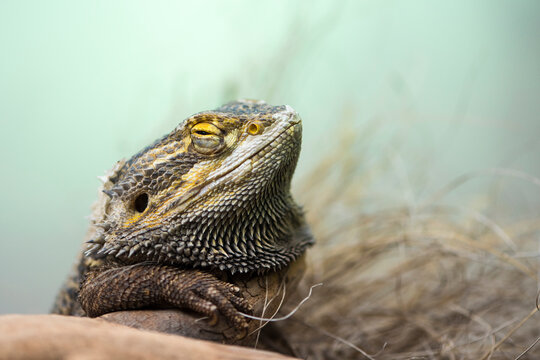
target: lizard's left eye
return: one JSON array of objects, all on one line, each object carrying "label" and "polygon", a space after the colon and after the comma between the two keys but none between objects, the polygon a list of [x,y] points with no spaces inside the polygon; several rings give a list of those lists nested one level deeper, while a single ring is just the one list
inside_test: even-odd
[{"label": "lizard's left eye", "polygon": [[191,129],[191,136],[192,142],[196,151],[206,155],[214,153],[222,149],[223,145],[223,134],[221,130],[213,124],[207,123],[199,123],[194,125]]}]

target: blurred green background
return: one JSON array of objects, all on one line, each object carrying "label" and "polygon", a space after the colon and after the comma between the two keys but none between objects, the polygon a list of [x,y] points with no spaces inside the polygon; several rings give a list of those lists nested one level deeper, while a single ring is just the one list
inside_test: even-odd
[{"label": "blurred green background", "polygon": [[[99,176],[119,158],[127,157],[176,126],[183,118],[239,97],[264,99],[273,104],[291,104],[304,118],[304,144],[298,172],[300,179],[317,161],[336,148],[343,134],[363,135],[363,143],[356,147],[359,169],[368,172],[382,162],[389,163],[386,173],[373,175],[365,210],[414,203],[465,172],[497,167],[513,168],[540,177],[540,2],[536,1],[197,1],[94,1],[80,2],[55,0],[47,1],[4,1],[0,3],[0,142],[2,158],[0,228],[0,313],[36,313],[47,312],[78,251],[86,230],[89,208],[95,197]],[[456,191],[448,200],[487,211],[497,221],[539,215],[540,190],[527,182],[497,178],[476,180]],[[486,195],[485,188],[497,187],[496,201]]]}]

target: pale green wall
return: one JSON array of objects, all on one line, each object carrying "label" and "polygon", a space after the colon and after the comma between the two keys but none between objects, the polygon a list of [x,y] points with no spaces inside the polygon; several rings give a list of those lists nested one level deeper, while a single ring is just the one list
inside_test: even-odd
[{"label": "pale green wall", "polygon": [[[539,177],[540,49],[540,2],[536,1],[262,1],[47,1],[4,1],[0,3],[0,143],[2,155],[0,229],[0,312],[46,312],[78,249],[85,232],[87,215],[98,184],[96,177],[121,157],[127,157],[195,112],[213,107],[237,97],[262,98],[277,104],[288,103],[304,116],[305,142],[299,172],[304,171],[334,145],[332,136],[348,130],[336,120],[348,113],[356,132],[375,120],[377,129],[367,149],[374,164],[388,157],[396,170],[372,188],[376,205],[384,206],[421,197],[463,172],[496,166],[516,167]],[[540,191],[527,184],[510,185],[511,192],[506,197],[513,210],[534,212]],[[411,189],[403,190],[404,177],[411,181]]]}]

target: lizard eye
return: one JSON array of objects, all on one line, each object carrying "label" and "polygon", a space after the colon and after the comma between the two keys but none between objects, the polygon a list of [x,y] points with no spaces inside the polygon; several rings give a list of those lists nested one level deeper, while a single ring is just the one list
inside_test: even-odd
[{"label": "lizard eye", "polygon": [[191,137],[195,150],[203,154],[211,154],[216,152],[220,150],[223,146],[223,136],[222,132],[219,128],[212,124],[208,123],[199,123],[194,125],[191,129]]}]

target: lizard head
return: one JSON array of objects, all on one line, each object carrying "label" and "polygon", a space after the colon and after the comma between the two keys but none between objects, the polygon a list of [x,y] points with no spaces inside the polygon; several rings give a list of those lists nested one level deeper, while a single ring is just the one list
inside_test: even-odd
[{"label": "lizard head", "polygon": [[94,221],[96,231],[86,256],[104,257],[118,263],[127,264],[149,261],[195,267],[206,267],[239,272],[262,271],[283,266],[300,254],[312,241],[301,210],[294,202],[290,194],[290,184],[299,154],[301,141],[301,119],[290,106],[272,106],[260,101],[245,100],[230,103],[212,111],[198,113],[183,121],[170,133],[116,167],[105,180],[100,211]]}]

